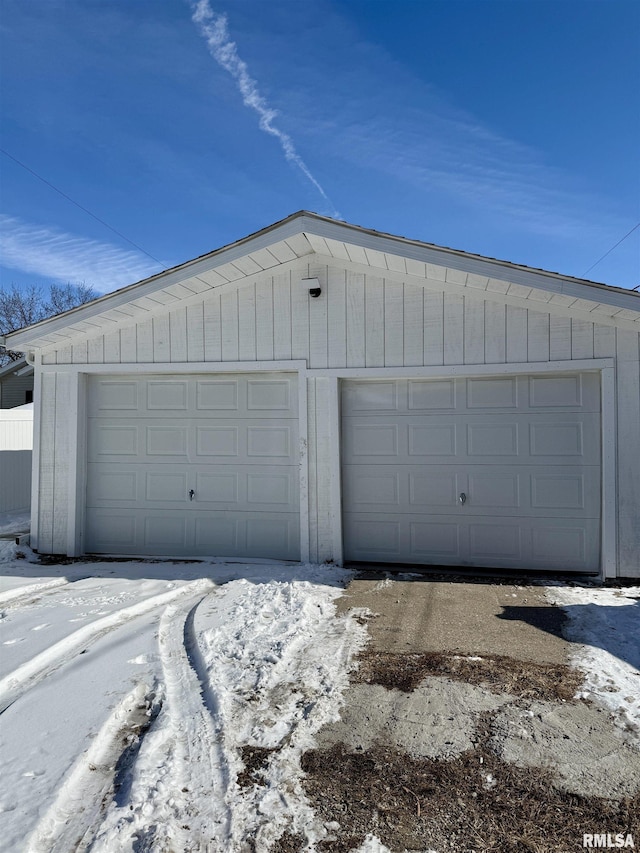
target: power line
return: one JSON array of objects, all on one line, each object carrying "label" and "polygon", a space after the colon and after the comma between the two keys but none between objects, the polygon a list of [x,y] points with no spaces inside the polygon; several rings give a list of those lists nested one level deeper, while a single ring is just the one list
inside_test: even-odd
[{"label": "power line", "polygon": [[581,277],[585,276],[606,257],[625,240],[638,228],[640,227],[640,222],[639,222],[613,246],[583,273]]},{"label": "power line", "polygon": [[82,205],[68,195],[4,149],[0,148],[1,152],[20,166],[88,215],[122,239],[165,269],[167,268],[167,264],[161,261],[152,255],[133,241]]}]

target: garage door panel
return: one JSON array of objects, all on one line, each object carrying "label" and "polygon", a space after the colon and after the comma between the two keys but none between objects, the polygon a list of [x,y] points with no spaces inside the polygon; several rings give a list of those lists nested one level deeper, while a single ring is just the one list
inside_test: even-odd
[{"label": "garage door panel", "polygon": [[501,460],[505,457],[518,457],[521,446],[519,439],[519,431],[517,423],[492,420],[488,421],[476,422],[468,424],[466,437],[467,457],[474,460],[478,457],[489,457]]},{"label": "garage door panel", "polygon": [[155,425],[153,426],[146,426],[144,434],[145,442],[146,456],[151,457],[160,456],[173,458],[178,457],[186,459],[188,450],[188,427],[175,425]]},{"label": "garage door panel", "polygon": [[521,509],[520,492],[520,485],[523,478],[522,474],[511,471],[500,472],[483,470],[468,475],[467,498],[461,509],[464,510],[467,503],[469,512],[477,510],[485,512],[489,509],[499,509],[503,511],[506,509],[517,510]]},{"label": "garage door panel", "polygon": [[379,466],[379,470],[362,470],[355,466],[346,482],[344,498],[347,504],[355,510],[377,507],[381,510],[387,508],[397,512],[401,505],[400,482],[404,474],[394,470],[387,466]]},{"label": "garage door panel", "polygon": [[600,412],[601,406],[600,386],[598,374],[594,373],[585,373],[560,376],[532,376],[528,378],[529,404],[530,409],[551,408],[558,410],[581,410],[585,412]]},{"label": "garage door panel", "polygon": [[469,544],[468,553],[471,561],[486,565],[490,565],[493,560],[508,560],[516,564],[520,564],[523,557],[522,528],[519,520],[514,524],[486,520],[482,522],[474,520],[469,525]]},{"label": "garage door panel", "polygon": [[145,500],[150,503],[169,502],[182,504],[186,502],[188,489],[186,472],[182,471],[166,472],[162,471],[145,472]]},{"label": "garage door panel", "polygon": [[259,412],[261,417],[269,419],[287,417],[298,419],[297,383],[291,376],[268,374],[236,374],[226,376],[210,377],[143,375],[133,378],[93,377],[88,396],[88,417],[99,417],[116,412],[127,413],[130,418],[162,418],[171,413],[188,412],[190,419],[210,418],[213,412],[219,418],[248,418]]},{"label": "garage door panel", "polygon": [[194,541],[196,553],[200,553],[203,548],[213,554],[240,554],[239,519],[232,516],[225,517],[220,515],[214,517],[202,516],[195,518],[195,534]]},{"label": "garage door panel", "polygon": [[401,539],[401,526],[406,525],[406,520],[401,518],[391,519],[385,514],[378,515],[371,513],[360,515],[356,513],[347,513],[344,520],[344,528],[345,540],[350,542],[354,554],[362,555],[350,559],[369,559],[381,561],[398,560],[402,557]]},{"label": "garage door panel", "polygon": [[408,471],[408,496],[409,510],[415,512],[421,509],[429,511],[433,508],[440,508],[447,511],[456,506],[458,501],[458,496],[463,489],[458,474],[440,469],[426,468]]},{"label": "garage door panel", "polygon": [[567,560],[580,563],[584,561],[585,553],[586,532],[583,528],[564,525],[560,527],[553,527],[544,525],[535,529],[532,533],[532,543],[533,555],[539,560],[551,563]]},{"label": "garage door panel", "polygon": [[89,384],[87,512],[86,547],[88,551],[179,556],[261,556],[288,559],[299,559],[299,476],[298,457],[297,384],[295,376],[284,374],[235,374],[231,376],[141,376],[123,381],[117,377],[93,377]]},{"label": "garage door panel", "polygon": [[596,468],[581,472],[570,469],[564,473],[557,470],[552,473],[534,473],[531,477],[531,504],[534,509],[546,511],[555,509],[585,511],[592,517],[597,518],[598,512],[597,504],[599,495],[595,481],[598,477],[598,472]]},{"label": "garage door panel", "polygon": [[194,484],[195,497],[199,505],[206,504],[214,504],[218,508],[233,508],[241,503],[240,480],[240,472],[218,467],[211,471],[196,471]]},{"label": "garage door panel", "polygon": [[189,385],[188,380],[151,380],[146,383],[146,394],[147,410],[151,412],[160,411],[187,411],[189,403],[188,397]]},{"label": "garage door panel", "polygon": [[115,510],[88,508],[86,516],[86,531],[87,541],[95,545],[96,550],[111,553],[135,553],[137,549],[137,518],[129,512],[125,512],[121,509]]},{"label": "garage door panel", "polygon": [[[578,469],[574,466],[561,466],[545,472],[534,466],[519,466],[515,469],[508,466],[392,466],[388,465],[374,466],[344,465],[343,503],[352,512],[381,511],[435,515],[447,514],[454,510],[464,517],[491,512],[506,516],[526,515],[544,517],[560,509],[565,517],[581,517],[599,519],[600,471],[596,465]],[[464,504],[460,504],[460,494],[464,494]]]},{"label": "garage door panel", "polygon": [[[237,461],[240,450],[240,442],[239,427],[234,425],[201,425],[195,427],[195,458],[210,457],[231,457]],[[212,460],[206,459],[207,463]]]},{"label": "garage door panel", "polygon": [[104,466],[94,466],[88,478],[88,503],[92,505],[96,504],[111,505],[115,502],[135,502],[138,498],[137,482],[138,478],[137,472],[124,470],[120,471],[104,470]]},{"label": "garage door panel", "polygon": [[291,409],[291,387],[289,382],[285,380],[266,380],[252,379],[247,381],[247,411],[257,411],[261,412],[268,411],[283,413],[288,413]]},{"label": "garage door panel", "polygon": [[100,380],[92,386],[89,396],[89,408],[90,414],[98,415],[103,412],[121,411],[126,412],[137,412],[139,406],[138,385],[137,380],[126,380]]},{"label": "garage door panel", "polygon": [[196,553],[206,552],[215,554],[299,560],[299,525],[297,516],[290,514],[262,513],[259,516],[251,513],[218,513],[213,517],[198,513],[195,519],[195,537]]},{"label": "garage door panel", "polygon": [[88,461],[102,461],[108,458],[112,461],[122,460],[130,462],[132,457],[137,457],[139,450],[139,431],[137,425],[125,425],[120,422],[97,423],[89,433],[88,450]]},{"label": "garage door panel", "polygon": [[212,380],[202,380],[196,382],[196,410],[210,416],[210,411],[223,412],[238,412],[240,392],[238,380],[227,378]]},{"label": "garage door panel", "polygon": [[345,414],[357,414],[363,412],[396,412],[398,408],[398,382],[394,380],[383,381],[354,381],[345,386],[342,401],[343,410]]},{"label": "garage door panel", "polygon": [[360,457],[362,461],[366,461],[366,457],[388,457],[393,460],[397,460],[399,453],[398,440],[399,426],[394,423],[371,423],[354,418],[348,425],[343,435],[345,452],[347,456]]},{"label": "garage door panel", "polygon": [[407,425],[408,434],[407,439],[408,456],[413,457],[425,456],[430,457],[436,456],[440,458],[448,456],[455,457],[457,445],[456,434],[456,425],[452,423],[411,423]]},{"label": "garage door panel", "polygon": [[216,421],[192,423],[167,418],[162,422],[145,419],[131,424],[125,424],[116,419],[101,418],[92,423],[89,432],[88,462],[125,462],[154,463],[161,457],[164,462],[218,464],[241,464],[252,463],[274,465],[295,464],[297,447],[297,421],[286,420],[283,424],[267,419],[240,420],[233,423]]},{"label": "garage door panel", "polygon": [[144,519],[144,544],[152,543],[154,547],[158,547],[168,554],[182,554],[187,544],[186,518],[174,515],[168,517],[164,515],[160,517],[150,516]]},{"label": "garage door panel", "polygon": [[397,380],[386,383],[384,393],[396,411],[382,411],[380,387],[368,394],[365,380],[357,380],[357,393],[351,393],[348,380],[343,385],[342,434],[344,544],[346,559],[413,563],[531,568],[547,568],[555,562],[555,570],[596,571],[599,564],[601,499],[599,381],[596,374],[564,374],[557,376],[478,377],[450,380]]},{"label": "garage door panel", "polygon": [[537,458],[542,457],[565,457],[582,458],[585,454],[585,445],[584,424],[580,422],[564,422],[558,423],[548,422],[530,423],[530,455]]},{"label": "garage door panel", "polygon": [[600,413],[600,396],[599,375],[593,373],[528,376],[480,377],[441,379],[352,380],[343,386],[342,411],[345,416],[356,416],[360,414],[387,413],[409,414],[420,411],[435,413],[450,411],[476,413],[502,411],[531,413],[545,409],[561,412]]},{"label": "garage door panel", "polygon": [[[457,405],[456,382],[452,378],[443,380],[407,380],[408,400],[408,410],[413,413],[420,411],[434,412],[436,411],[455,410]],[[403,395],[400,391],[397,395],[402,399]]]},{"label": "garage door panel", "polygon": [[422,557],[426,557],[430,560],[447,559],[461,559],[461,540],[465,532],[459,523],[454,521],[444,522],[440,521],[434,522],[415,520],[409,518],[408,523],[410,548],[411,553]]},{"label": "garage door panel", "polygon": [[275,457],[287,460],[291,460],[294,450],[292,438],[292,430],[291,426],[261,425],[247,426],[247,436],[246,453],[248,457],[260,457],[272,460]]},{"label": "garage door panel", "polygon": [[467,402],[467,407],[471,409],[515,409],[519,403],[518,390],[519,386],[518,377],[492,377],[490,378],[476,378],[466,380]]}]

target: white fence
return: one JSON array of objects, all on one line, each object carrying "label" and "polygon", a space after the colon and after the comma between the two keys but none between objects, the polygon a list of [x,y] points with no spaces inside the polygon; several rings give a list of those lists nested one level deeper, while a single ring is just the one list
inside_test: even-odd
[{"label": "white fence", "polygon": [[0,409],[0,451],[9,450],[31,450],[33,446],[33,403],[9,409]]},{"label": "white fence", "polygon": [[32,451],[33,441],[33,404],[10,409],[0,410],[0,513],[15,510],[30,509]]}]

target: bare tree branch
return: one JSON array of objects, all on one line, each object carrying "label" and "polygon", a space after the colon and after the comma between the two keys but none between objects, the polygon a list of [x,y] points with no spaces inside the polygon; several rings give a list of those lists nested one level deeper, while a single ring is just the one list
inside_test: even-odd
[{"label": "bare tree branch", "polygon": [[[63,285],[51,284],[48,289],[34,285],[19,289],[15,284],[8,288],[0,288],[0,334],[4,335],[31,325],[49,317],[62,313],[96,298],[97,294],[90,286],[83,283],[76,285],[69,284]],[[0,352],[0,367],[23,358],[22,354],[2,348]]]}]

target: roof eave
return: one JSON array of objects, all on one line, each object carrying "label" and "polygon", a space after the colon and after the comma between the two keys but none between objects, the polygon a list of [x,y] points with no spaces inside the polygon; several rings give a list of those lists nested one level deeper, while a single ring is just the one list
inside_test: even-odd
[{"label": "roof eave", "polygon": [[307,232],[316,236],[344,242],[440,266],[449,266],[455,257],[455,267],[464,272],[482,275],[550,292],[607,304],[620,309],[640,310],[636,301],[640,295],[625,289],[482,256],[378,231],[340,221],[305,210],[301,210],[239,240],[65,312],[5,336],[13,350],[38,349],[51,343],[42,338],[77,323],[85,322],[108,311],[194,276],[202,274],[283,240]]}]

